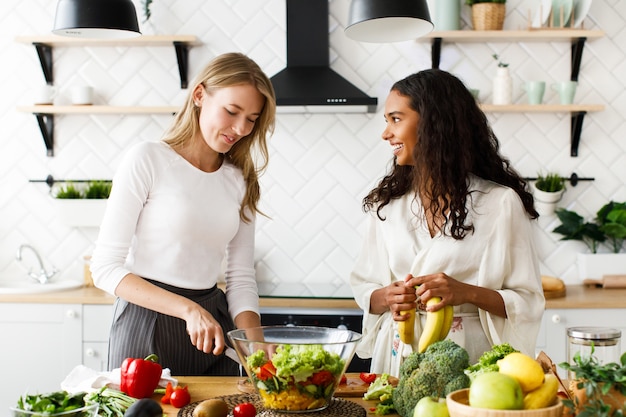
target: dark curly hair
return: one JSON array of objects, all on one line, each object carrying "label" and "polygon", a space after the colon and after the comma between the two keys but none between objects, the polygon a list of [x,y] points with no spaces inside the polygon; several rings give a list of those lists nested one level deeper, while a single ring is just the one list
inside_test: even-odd
[{"label": "dark curly hair", "polygon": [[470,174],[511,188],[518,194],[530,218],[535,219],[539,216],[534,207],[533,196],[527,189],[527,183],[511,166],[510,161],[499,154],[499,143],[489,124],[486,116],[462,81],[448,72],[437,69],[429,69],[411,75],[395,83],[391,89],[410,99],[410,105],[420,116],[417,131],[417,142],[413,151],[413,166],[396,165],[394,157],[390,171],[363,200],[363,208],[366,212],[375,208],[379,219],[384,220],[380,210],[392,200],[399,198],[411,191],[424,190],[424,196],[431,201],[430,212],[434,218],[446,219],[442,232],[446,233],[446,226],[450,225],[450,234],[455,239],[460,240],[473,230],[473,225],[465,223],[468,214],[469,180]]}]

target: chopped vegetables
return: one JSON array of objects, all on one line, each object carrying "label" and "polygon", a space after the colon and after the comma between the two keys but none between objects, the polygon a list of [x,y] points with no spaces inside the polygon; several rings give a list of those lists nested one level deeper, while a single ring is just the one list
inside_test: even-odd
[{"label": "chopped vegetables", "polygon": [[99,403],[98,415],[101,417],[123,417],[130,406],[138,400],[122,392],[105,386],[98,391],[90,393],[85,396],[85,401],[88,403]]}]

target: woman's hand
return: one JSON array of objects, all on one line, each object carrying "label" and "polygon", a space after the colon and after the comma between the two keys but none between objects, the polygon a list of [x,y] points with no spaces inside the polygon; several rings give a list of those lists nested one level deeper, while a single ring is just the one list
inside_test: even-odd
[{"label": "woman's hand", "polygon": [[427,311],[437,311],[447,305],[458,305],[464,303],[464,300],[460,299],[462,294],[467,290],[467,285],[462,283],[442,272],[415,277],[409,276],[405,284],[417,287],[417,294],[420,298],[420,303],[425,304],[431,297],[441,297],[441,302],[432,306],[428,306]]},{"label": "woman's hand", "polygon": [[406,281],[412,276],[408,275],[404,282],[400,281],[394,282],[387,286],[374,291],[372,294],[370,302],[370,312],[374,314],[381,314],[386,311],[390,311],[394,320],[399,321],[403,321],[408,318],[400,314],[400,311],[416,310],[417,304],[417,297],[415,288],[407,285]]},{"label": "woman's hand", "polygon": [[225,348],[225,336],[222,328],[212,315],[200,306],[196,305],[185,318],[187,331],[189,335],[191,343],[198,349],[208,354],[221,355]]}]

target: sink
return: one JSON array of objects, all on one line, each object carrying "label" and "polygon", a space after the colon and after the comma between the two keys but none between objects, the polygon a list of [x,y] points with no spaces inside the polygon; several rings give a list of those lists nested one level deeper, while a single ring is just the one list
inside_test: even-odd
[{"label": "sink", "polygon": [[69,280],[53,281],[45,284],[41,284],[25,278],[22,280],[0,280],[0,294],[31,294],[52,292],[72,289],[80,287],[84,284],[76,280]]}]

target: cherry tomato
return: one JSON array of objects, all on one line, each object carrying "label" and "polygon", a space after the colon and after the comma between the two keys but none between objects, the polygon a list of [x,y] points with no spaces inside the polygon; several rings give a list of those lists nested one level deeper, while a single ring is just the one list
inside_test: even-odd
[{"label": "cherry tomato", "polygon": [[170,404],[177,408],[182,408],[190,403],[190,395],[187,386],[183,387],[176,387],[173,391],[170,396]]},{"label": "cherry tomato", "polygon": [[375,373],[371,373],[361,372],[360,375],[360,379],[364,382],[368,384],[370,384],[375,381],[376,377],[376,375]]},{"label": "cherry tomato", "polygon": [[257,413],[255,408],[253,404],[251,403],[245,402],[247,403],[241,403],[234,407],[233,412],[233,417],[255,417]]},{"label": "cherry tomato", "polygon": [[168,382],[166,388],[165,393],[161,399],[161,402],[164,404],[170,404],[170,398],[172,393],[174,389],[171,382]]},{"label": "cherry tomato", "polygon": [[340,382],[340,384],[347,384],[347,377],[344,373],[341,377]]}]

